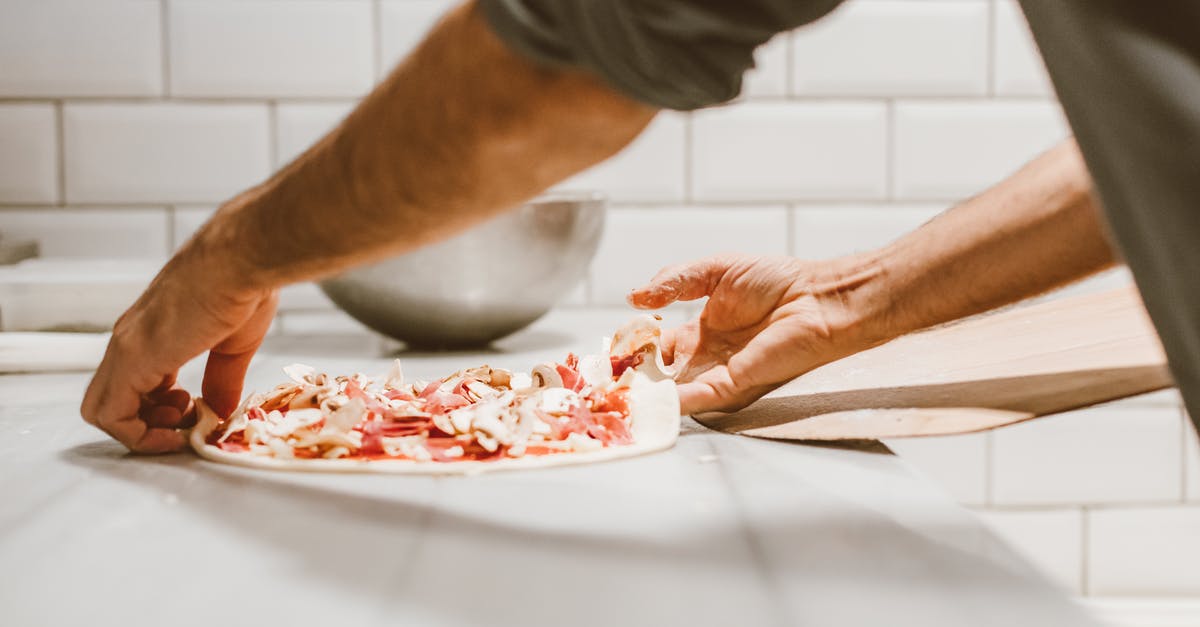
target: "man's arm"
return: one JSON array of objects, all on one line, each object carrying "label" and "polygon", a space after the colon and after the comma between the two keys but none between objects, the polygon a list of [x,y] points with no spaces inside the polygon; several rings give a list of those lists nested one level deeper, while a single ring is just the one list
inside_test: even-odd
[{"label": "man's arm", "polygon": [[658,111],[620,95],[582,71],[543,68],[514,53],[494,35],[474,4],[467,4],[451,12],[407,59],[332,132],[274,177],[225,206],[197,235],[195,246],[237,252],[247,281],[258,287],[271,287],[330,274],[360,263],[436,241],[515,205],[615,153],[640,133]]},{"label": "man's arm", "polygon": [[666,352],[681,366],[683,381],[679,388],[683,407],[689,413],[742,407],[781,384],[816,367],[911,332],[1034,296],[1112,266],[1115,260],[1092,196],[1088,174],[1073,141],[1067,141],[1031,162],[999,185],[951,210],[879,251],[816,263],[797,259],[722,256],[664,269],[649,284],[630,293],[632,305],[654,309],[675,301],[710,297],[700,318],[670,334]]},{"label": "man's arm", "polygon": [[943,214],[880,251],[851,260],[866,272],[879,275],[854,292],[853,299],[862,324],[884,339],[978,313],[1038,295],[1112,266],[1116,260],[1092,191],[1091,180],[1074,140],[1068,140],[1043,154],[988,191]]},{"label": "man's arm", "polygon": [[112,340],[80,406],[82,416],[136,452],[165,452],[183,447],[191,396],[174,383],[179,366],[208,350],[202,394],[218,413],[229,413],[240,397],[245,373],[274,315],[276,288],[292,281],[314,278],[442,238],[508,208],[619,150],[642,130],[657,110],[620,95],[584,71],[545,68],[511,52],[489,29],[473,3],[452,11],[417,49],[333,132],[274,177],[225,204],[167,264],[136,303],[117,321]]}]

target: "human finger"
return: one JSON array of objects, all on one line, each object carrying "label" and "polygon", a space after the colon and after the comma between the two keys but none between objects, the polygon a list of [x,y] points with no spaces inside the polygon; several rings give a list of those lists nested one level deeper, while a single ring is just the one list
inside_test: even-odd
[{"label": "human finger", "polygon": [[673,302],[695,300],[710,295],[732,263],[728,256],[713,256],[697,261],[669,266],[661,270],[645,285],[631,291],[626,300],[633,306],[644,309],[655,309],[663,307]]},{"label": "human finger", "polygon": [[745,407],[756,400],[772,388],[768,386],[740,387],[729,376],[728,369],[723,366],[718,366],[705,371],[694,379],[677,385],[677,390],[680,400],[681,413],[688,415],[712,411],[732,412]]},{"label": "human finger", "polygon": [[218,415],[226,416],[235,409],[240,399],[246,372],[255,353],[261,344],[273,317],[277,298],[274,293],[261,302],[242,326],[216,346],[210,350],[202,382],[202,396]]},{"label": "human finger", "polygon": [[145,453],[168,452],[180,448],[183,443],[182,435],[174,434],[174,430],[151,429],[139,417],[143,396],[138,389],[153,390],[160,386],[165,377],[157,376],[139,375],[123,362],[125,336],[114,335],[97,370],[86,391],[80,407],[80,413],[84,420],[108,434],[132,451]]},{"label": "human finger", "polygon": [[191,395],[184,389],[177,387],[173,387],[165,390],[156,390],[149,393],[143,399],[146,405],[171,407],[182,413],[186,410],[191,400]]},{"label": "human finger", "polygon": [[174,429],[180,427],[183,421],[183,412],[174,407],[165,405],[155,405],[146,408],[139,412],[139,417],[149,428],[165,428]]}]

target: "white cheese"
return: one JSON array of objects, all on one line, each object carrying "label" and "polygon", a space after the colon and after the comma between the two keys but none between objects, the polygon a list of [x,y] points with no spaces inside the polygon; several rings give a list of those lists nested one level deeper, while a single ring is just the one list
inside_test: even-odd
[{"label": "white cheese", "polygon": [[559,387],[552,387],[541,390],[538,394],[538,408],[544,412],[555,415],[560,415],[570,413],[574,407],[578,406],[580,402],[579,395],[570,390]]},{"label": "white cheese", "polygon": [[569,433],[565,441],[570,447],[572,451],[582,452],[598,450],[603,448],[603,443],[599,441],[578,433]]},{"label": "white cheese", "polygon": [[310,382],[315,374],[315,369],[307,365],[296,363],[284,367],[283,370],[287,376],[297,383],[303,383]]},{"label": "white cheese", "polygon": [[381,438],[381,446],[386,454],[393,457],[401,456],[418,461],[429,461],[433,458],[424,445],[424,436],[403,436],[401,437],[387,437]]},{"label": "white cheese", "polygon": [[275,457],[289,459],[294,457],[293,448],[281,439],[277,438],[272,438],[267,441],[267,445]]},{"label": "white cheese", "polygon": [[480,432],[476,432],[474,435],[476,440],[480,445],[482,447],[489,452],[495,452],[499,447],[499,441],[495,438],[491,437],[484,433]]},{"label": "white cheese", "polygon": [[343,446],[339,446],[330,449],[323,454],[322,457],[328,459],[334,459],[345,456],[349,454],[349,449]]},{"label": "white cheese", "polygon": [[588,385],[599,388],[603,388],[612,384],[612,364],[610,358],[606,356],[587,355],[580,358],[578,367],[580,375]]},{"label": "white cheese", "polygon": [[532,379],[529,375],[522,373],[512,373],[510,380],[510,388],[516,390],[532,387],[533,383]]},{"label": "white cheese", "polygon": [[268,433],[274,436],[286,438],[298,430],[312,425],[320,421],[324,417],[320,409],[300,409],[289,411],[286,415],[276,410],[271,411],[266,418]]}]

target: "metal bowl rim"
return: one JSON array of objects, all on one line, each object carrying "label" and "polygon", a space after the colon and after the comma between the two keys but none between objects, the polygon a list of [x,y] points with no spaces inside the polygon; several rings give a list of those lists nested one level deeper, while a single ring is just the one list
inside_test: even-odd
[{"label": "metal bowl rim", "polygon": [[602,203],[607,202],[608,198],[606,194],[602,192],[594,190],[557,190],[544,193],[533,198],[522,204],[527,205],[554,204],[567,202],[583,204]]}]

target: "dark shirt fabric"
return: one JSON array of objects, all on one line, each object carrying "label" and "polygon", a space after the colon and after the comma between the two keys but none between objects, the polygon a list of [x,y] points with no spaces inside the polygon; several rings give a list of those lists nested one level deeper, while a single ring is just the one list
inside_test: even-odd
[{"label": "dark shirt fabric", "polygon": [[[1168,354],[1171,367],[1192,418],[1200,430],[1200,292],[1190,280],[1200,281],[1200,1],[1134,2],[1127,0],[1021,0],[1061,101],[1094,180],[1113,235],[1132,272]],[[753,65],[753,50],[776,34],[816,20],[837,7],[841,0],[480,0],[485,15],[495,32],[514,49],[540,63],[578,67],[593,73],[632,98],[666,109],[691,110],[731,100],[740,92],[743,73]]]},{"label": "dark shirt fabric", "polygon": [[1129,266],[1165,348],[1175,378],[1192,419],[1200,432],[1200,1],[1139,2],[1124,0],[1022,0],[1022,5],[1095,184],[1114,239]]},{"label": "dark shirt fabric", "polygon": [[496,33],[512,48],[543,64],[578,67],[589,70],[621,92],[645,103],[667,109],[690,110],[725,102],[740,94],[743,73],[753,66],[753,51],[774,35],[818,19],[840,4],[842,0],[481,0],[482,11]]}]

